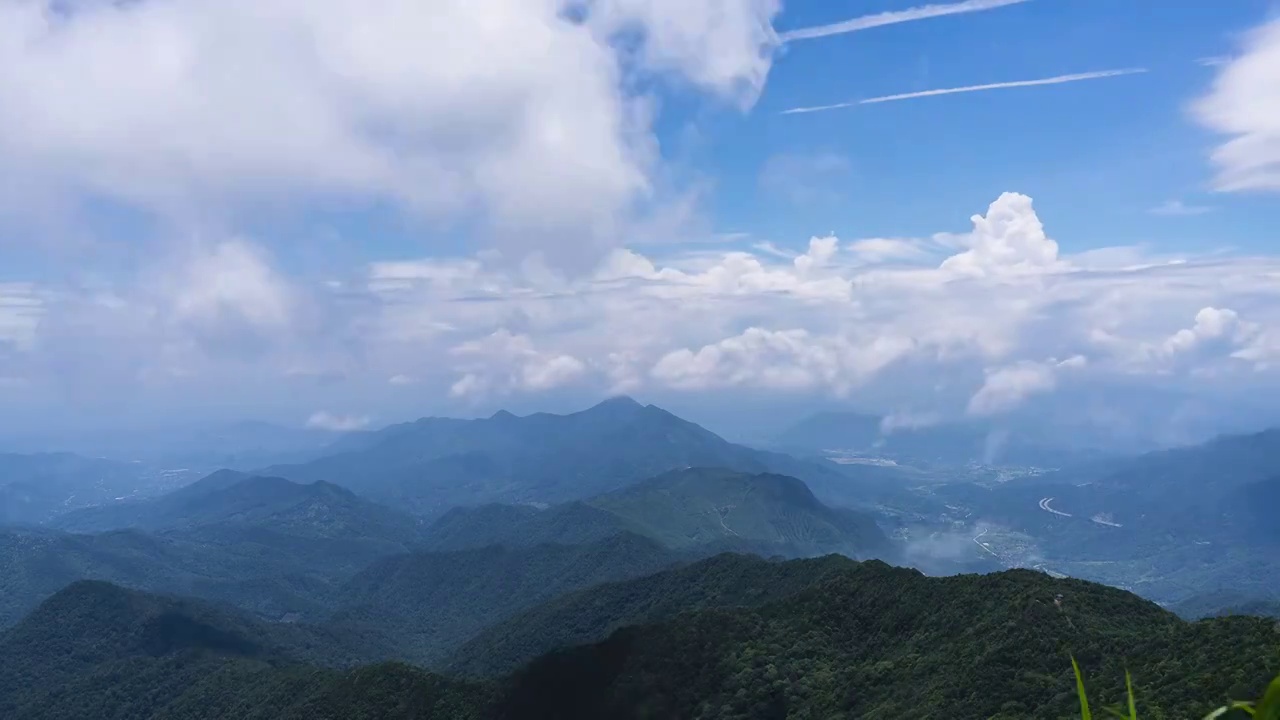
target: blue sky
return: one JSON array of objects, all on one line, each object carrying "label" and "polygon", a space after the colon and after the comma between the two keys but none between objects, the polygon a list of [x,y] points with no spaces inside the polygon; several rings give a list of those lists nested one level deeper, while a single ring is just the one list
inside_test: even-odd
[{"label": "blue sky", "polygon": [[[705,160],[718,168],[717,225],[741,227],[776,238],[834,230],[843,235],[925,234],[946,226],[1007,189],[1031,194],[1067,249],[1151,241],[1178,250],[1193,250],[1224,238],[1204,236],[1226,232],[1243,248],[1265,250],[1273,239],[1262,234],[1280,220],[1275,199],[1217,195],[1210,190],[1206,154],[1215,139],[1186,116],[1185,107],[1213,78],[1213,70],[1196,61],[1231,53],[1237,36],[1267,14],[1266,2],[1152,4],[1140,2],[1038,0],[998,9],[895,25],[793,43],[776,63],[759,105],[746,117],[724,116],[715,122]],[[832,191],[823,201],[799,209],[782,202],[760,202],[756,181],[763,165],[777,152],[808,156],[839,155],[847,160],[849,171],[830,178]],[[1048,77],[1118,68],[1148,68],[1146,74],[1055,86],[1023,88],[910,100],[806,115],[778,115],[782,109],[909,92]],[[902,2],[802,2],[790,2],[777,24],[782,29],[813,26],[910,5]],[[1173,199],[1222,211],[1154,223],[1147,210]]]},{"label": "blue sky", "polygon": [[[1180,437],[1280,381],[1280,263],[1273,228],[1280,227],[1280,25],[1268,1],[1156,4],[1135,0],[791,0],[713,0],[492,0],[483,17],[469,1],[319,0],[264,16],[251,0],[85,3],[55,11],[49,1],[0,0],[0,341],[0,430],[154,424],[175,419],[266,419],[355,427],[429,414],[487,414],[498,407],[566,409],[621,391],[721,418],[765,408],[853,407],[894,417],[894,423],[1009,417],[1038,406],[1069,423],[1150,425],[1148,416],[1084,397],[1170,397],[1166,438]],[[1085,74],[1077,81],[860,103],[868,99]],[[853,32],[814,30],[849,21],[869,27]]]}]

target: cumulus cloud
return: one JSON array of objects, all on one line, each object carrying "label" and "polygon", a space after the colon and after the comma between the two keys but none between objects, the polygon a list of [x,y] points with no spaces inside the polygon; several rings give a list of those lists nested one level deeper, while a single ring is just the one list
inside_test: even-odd
[{"label": "cumulus cloud", "polygon": [[587,9],[589,24],[610,36],[631,31],[643,39],[639,52],[646,67],[679,74],[700,87],[731,98],[745,108],[755,103],[769,73],[774,49],[779,41],[771,22],[781,10],[781,0],[708,0],[694,4],[678,0],[585,0],[574,4]]},{"label": "cumulus cloud", "polygon": [[845,395],[888,365],[908,354],[915,346],[911,339],[888,336],[876,337],[863,345],[846,336],[814,336],[802,329],[775,331],[752,327],[740,334],[694,350],[680,349],[664,355],[652,368],[652,377],[674,388],[697,390],[743,386],[785,390],[828,389],[838,395]]},{"label": "cumulus cloud", "polygon": [[969,249],[948,258],[941,264],[941,269],[965,275],[987,276],[1005,273],[1022,273],[1049,270],[1059,266],[1058,244],[1046,235],[1043,225],[1034,211],[1031,198],[1023,194],[1006,192],[990,205],[985,216],[977,214],[971,218],[974,228],[968,236],[960,239]]},{"label": "cumulus cloud", "polygon": [[1245,328],[1241,323],[1239,316],[1234,310],[1205,307],[1197,313],[1192,327],[1179,330],[1163,342],[1159,349],[1164,356],[1174,356],[1192,351],[1208,343],[1227,338],[1233,335],[1240,335]]},{"label": "cumulus cloud", "polygon": [[568,354],[539,352],[528,336],[513,334],[503,328],[486,337],[460,344],[449,351],[459,360],[458,369],[464,374],[449,387],[451,396],[467,398],[481,398],[493,394],[503,395],[513,392],[539,392],[562,386],[579,378],[588,369],[582,361]]},{"label": "cumulus cloud", "polygon": [[[613,244],[628,215],[655,192],[654,103],[636,89],[635,76],[671,77],[746,108],[755,100],[770,69],[778,0],[718,0],[689,6],[670,0],[494,0],[480,13],[466,0],[364,2],[349,0],[274,3],[268,11],[252,0],[196,0],[66,3],[49,0],[0,1],[0,167],[25,194],[86,195],[169,216],[317,198],[386,203],[432,219],[488,218],[489,233],[521,249],[562,250],[565,262],[583,255],[581,248]],[[8,197],[18,209],[30,197]]]},{"label": "cumulus cloud", "polygon": [[242,327],[264,332],[286,332],[293,316],[293,298],[287,282],[277,274],[262,251],[243,241],[226,241],[193,255],[184,262],[173,276],[162,281],[172,303],[169,312],[173,322],[215,332],[224,327]]},{"label": "cumulus cloud", "polygon": [[1207,128],[1228,138],[1212,152],[1211,160],[1217,170],[1213,186],[1220,191],[1280,191],[1280,19],[1272,19],[1247,34],[1238,53],[1215,64],[1216,76],[1209,91],[1191,106],[1192,116]]},{"label": "cumulus cloud", "polygon": [[337,432],[351,432],[363,429],[369,426],[371,420],[368,416],[338,415],[325,411],[317,411],[309,416],[305,424],[307,428],[319,429]]},{"label": "cumulus cloud", "polygon": [[[536,263],[508,263],[489,254],[375,262],[345,277],[294,275],[245,239],[201,244],[157,261],[142,284],[7,287],[3,296],[28,298],[3,332],[27,339],[0,351],[0,375],[30,379],[23,392],[63,407],[95,394],[113,402],[239,398],[247,403],[271,401],[301,413],[323,406],[402,407],[401,412],[462,412],[536,393],[541,404],[561,395],[725,393],[795,398],[844,396],[910,425],[973,414],[996,415],[1052,397],[1070,376],[1073,389],[1093,383],[1194,383],[1213,392],[1257,384],[1280,360],[1280,259],[1223,255],[1164,257],[1136,247],[1076,254],[1062,254],[1025,196],[1005,194],[974,220],[969,232],[936,234],[927,240],[873,243],[818,236],[794,247],[747,251],[711,245],[609,252],[591,273],[567,275]],[[870,262],[870,258],[900,256],[906,262]],[[310,407],[289,405],[305,395]]]},{"label": "cumulus cloud", "polygon": [[1084,368],[1087,364],[1086,357],[1076,355],[1061,361],[1051,360],[1043,362],[1024,360],[1011,365],[989,370],[982,386],[970,399],[967,409],[969,416],[989,416],[1005,413],[1018,407],[1030,396],[1050,392],[1057,387],[1059,376],[1062,372]]}]

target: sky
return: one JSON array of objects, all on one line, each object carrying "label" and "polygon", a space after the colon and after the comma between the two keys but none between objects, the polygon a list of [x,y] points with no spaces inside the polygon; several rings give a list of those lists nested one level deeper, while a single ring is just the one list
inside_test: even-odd
[{"label": "sky", "polygon": [[1156,397],[1163,431],[1175,435],[1199,414],[1261,413],[1280,368],[1280,6],[1264,0],[1158,4],[1149,0],[752,0],[134,0],[0,0],[0,434],[259,418],[347,430],[432,414],[477,416],[505,408],[566,410],[623,392],[704,418],[794,414],[846,407],[890,416],[892,426],[1007,417],[1038,407],[1086,422],[1150,425]]}]

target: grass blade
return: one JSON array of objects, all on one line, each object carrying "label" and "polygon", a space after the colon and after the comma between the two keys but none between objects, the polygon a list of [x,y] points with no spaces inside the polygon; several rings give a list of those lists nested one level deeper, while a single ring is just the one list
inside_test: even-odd
[{"label": "grass blade", "polygon": [[1136,709],[1136,703],[1133,689],[1131,676],[1128,670],[1126,670],[1126,687],[1128,698],[1128,702],[1129,720],[1138,720]]},{"label": "grass blade", "polygon": [[1264,694],[1263,698],[1256,704],[1254,716],[1263,720],[1280,720],[1280,677],[1276,677],[1270,684]]},{"label": "grass blade", "polygon": [[1073,655],[1071,661],[1076,680],[1078,695],[1081,707],[1081,716],[1082,720],[1092,720],[1092,715],[1090,711],[1088,700],[1082,675],[1078,664]]},{"label": "grass blade", "polygon": [[1233,710],[1241,710],[1251,716],[1255,714],[1252,703],[1246,702],[1233,702],[1231,704],[1221,707],[1205,716],[1204,720],[1215,720],[1220,717]]}]

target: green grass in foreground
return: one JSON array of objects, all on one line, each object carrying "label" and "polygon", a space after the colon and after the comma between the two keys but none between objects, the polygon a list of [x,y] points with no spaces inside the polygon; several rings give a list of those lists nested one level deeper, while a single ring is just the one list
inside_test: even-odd
[{"label": "green grass in foreground", "polygon": [[[1239,710],[1258,720],[1280,720],[1280,677],[1276,677],[1269,685],[1261,699],[1255,702],[1235,701],[1219,708],[1208,714],[1204,720],[1211,720],[1221,717],[1234,710]],[[1123,712],[1114,708],[1106,708],[1109,714],[1122,720],[1138,720],[1135,696],[1133,691],[1131,678],[1126,670],[1127,706]],[[1082,720],[1093,720],[1081,670],[1073,657],[1071,661],[1075,675],[1078,695],[1080,702]]]}]

